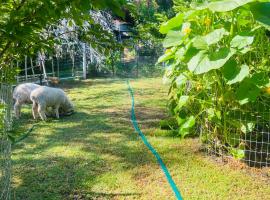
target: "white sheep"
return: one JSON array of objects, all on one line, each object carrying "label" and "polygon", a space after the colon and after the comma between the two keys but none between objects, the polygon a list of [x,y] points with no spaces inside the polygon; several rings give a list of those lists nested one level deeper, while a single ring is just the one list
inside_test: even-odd
[{"label": "white sheep", "polygon": [[41,86],[31,92],[30,98],[33,103],[32,110],[32,112],[34,119],[37,119],[38,115],[39,114],[42,120],[46,120],[47,119],[46,114],[46,110],[48,110],[48,108],[52,108],[54,113],[55,113],[56,118],[59,118],[59,109],[61,110],[61,114],[68,115],[72,114],[74,111],[74,107],[73,105],[63,90],[58,88],[53,88],[45,86]]},{"label": "white sheep", "polygon": [[21,113],[21,106],[24,104],[31,104],[32,102],[30,98],[30,95],[33,90],[41,86],[33,83],[24,83],[15,87],[14,91],[13,92],[13,98],[15,101],[14,107],[15,117],[18,119],[20,117]]}]

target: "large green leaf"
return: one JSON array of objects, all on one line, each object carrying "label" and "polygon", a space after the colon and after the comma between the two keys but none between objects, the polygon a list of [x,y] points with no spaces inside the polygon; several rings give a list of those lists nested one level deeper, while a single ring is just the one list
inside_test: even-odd
[{"label": "large green leaf", "polygon": [[181,126],[179,130],[179,134],[181,137],[182,138],[183,138],[190,134],[190,130],[193,126],[194,127],[196,120],[195,122],[195,118],[194,116],[190,116]]},{"label": "large green leaf", "polygon": [[243,65],[240,67],[238,67],[236,62],[233,60],[229,60],[224,66],[222,70],[222,72],[227,82],[225,82],[229,85],[239,82],[241,82],[246,77],[249,75],[249,67],[247,65]]},{"label": "large green leaf", "polygon": [[246,77],[249,75],[249,67],[246,65],[242,65],[240,68],[239,72],[237,74],[236,73],[234,77],[232,76],[227,83],[228,84],[230,85],[235,83],[240,82]]},{"label": "large green leaf", "polygon": [[208,49],[209,46],[217,43],[226,35],[228,35],[228,32],[223,28],[219,29],[217,29],[208,34],[204,36],[199,36],[195,37],[192,41],[192,44],[195,48],[200,49]]},{"label": "large green leaf", "polygon": [[178,107],[181,108],[187,104],[189,97],[189,96],[184,95],[179,98]]},{"label": "large green leaf", "polygon": [[183,62],[187,63],[196,55],[200,52],[200,49],[198,49],[192,46],[191,45],[187,47],[187,46],[186,44],[187,50],[186,48],[185,54],[183,58]]},{"label": "large green leaf", "polygon": [[187,80],[187,77],[185,75],[181,74],[175,79],[177,80],[175,80],[177,87],[179,87],[185,84]]},{"label": "large green leaf", "polygon": [[260,93],[261,89],[249,80],[248,79],[241,82],[240,86],[237,90],[236,93],[236,97],[240,104],[242,105],[250,102],[254,102],[256,100]]},{"label": "large green leaf", "polygon": [[252,44],[254,40],[254,37],[252,36],[244,36],[236,35],[232,40],[230,44],[231,46],[232,47],[240,49],[242,49]]},{"label": "large green leaf", "polygon": [[269,29],[270,29],[270,2],[258,2],[251,4],[250,9],[252,11],[253,15],[256,20],[264,25]]},{"label": "large green leaf", "polygon": [[193,1],[190,3],[190,7],[193,9],[199,10],[203,10],[207,8],[208,8],[208,4],[205,0],[203,3],[201,3]]},{"label": "large green leaf", "polygon": [[192,43],[193,41],[192,46],[195,47],[197,49],[206,50],[208,49],[208,45],[204,38],[202,36],[198,36],[194,38],[193,37]]},{"label": "large green leaf", "polygon": [[194,116],[190,116],[186,121],[181,127],[181,129],[187,129],[192,128],[195,124],[195,117]]},{"label": "large green leaf", "polygon": [[181,31],[176,31],[170,30],[167,35],[163,42],[163,47],[167,48],[169,47],[181,45],[183,42],[183,35]]},{"label": "large green leaf", "polygon": [[159,63],[169,60],[173,58],[176,50],[176,48],[172,48],[172,49],[167,50],[164,55],[160,56],[158,59],[157,63]]},{"label": "large green leaf", "polygon": [[160,33],[165,34],[169,32],[169,30],[171,30],[175,28],[180,27],[182,25],[184,18],[184,14],[182,13],[177,14],[175,17],[174,17],[161,25],[160,28]]},{"label": "large green leaf", "polygon": [[208,120],[216,124],[219,124],[221,119],[221,112],[218,110],[213,109],[215,108],[210,108],[206,110],[207,114],[207,116]]},{"label": "large green leaf", "polygon": [[208,55],[206,51],[201,51],[191,59],[188,63],[188,69],[192,72],[196,74],[202,74],[214,69],[218,69],[220,68],[234,55],[235,51],[235,50],[227,48],[224,48],[220,49],[216,52],[212,53]]},{"label": "large green leaf", "polygon": [[221,1],[216,1],[209,3],[208,7],[211,11],[218,12],[224,12],[231,11],[235,9],[251,2],[256,1],[254,0],[225,0]]},{"label": "large green leaf", "polygon": [[178,63],[179,62],[184,58],[186,52],[186,48],[184,47],[182,47],[178,49],[175,54],[175,61],[176,59]]},{"label": "large green leaf", "polygon": [[259,87],[268,87],[270,82],[269,78],[268,73],[260,72],[253,74],[251,78],[250,79],[252,83]]},{"label": "large green leaf", "polygon": [[180,126],[184,123],[186,119],[180,116],[176,116],[177,121],[178,125],[179,126]]},{"label": "large green leaf", "polygon": [[229,150],[230,154],[236,159],[243,159],[245,156],[245,150],[240,149],[231,147]]},{"label": "large green leaf", "polygon": [[223,28],[219,28],[221,29],[217,29],[208,34],[203,37],[206,42],[208,45],[212,45],[218,43],[224,36],[230,34]]}]

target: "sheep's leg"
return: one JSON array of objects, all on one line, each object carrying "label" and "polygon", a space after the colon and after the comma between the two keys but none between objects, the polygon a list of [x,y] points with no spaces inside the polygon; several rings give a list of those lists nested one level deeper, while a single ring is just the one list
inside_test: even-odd
[{"label": "sheep's leg", "polygon": [[38,117],[38,113],[37,115],[38,110],[37,112],[38,108],[38,107],[37,103],[34,102],[32,106],[32,114],[34,119],[37,119]]},{"label": "sheep's leg", "polygon": [[21,114],[20,109],[21,111],[21,105],[17,100],[16,103],[14,105],[15,117],[18,119],[19,118]]},{"label": "sheep's leg", "polygon": [[45,113],[46,107],[39,104],[38,107],[38,112],[40,116],[43,121],[46,121],[47,118]]},{"label": "sheep's leg", "polygon": [[59,106],[55,106],[55,108],[54,109],[56,118],[59,119]]}]

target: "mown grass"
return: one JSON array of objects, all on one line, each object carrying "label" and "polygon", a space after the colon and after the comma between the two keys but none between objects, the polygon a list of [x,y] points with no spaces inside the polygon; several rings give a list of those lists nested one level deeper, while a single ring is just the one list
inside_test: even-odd
[{"label": "mown grass", "polygon": [[[47,122],[39,122],[37,126],[27,138],[13,147],[12,161],[13,165],[13,198],[34,200],[39,199],[143,199],[147,200],[154,199],[174,199],[174,195],[169,186],[153,155],[147,150],[134,130],[130,121],[130,98],[125,80],[111,79],[98,79],[79,82],[66,83],[62,85],[76,105],[76,113],[69,117],[64,117],[59,120],[51,119]],[[177,138],[159,136],[167,133],[159,129],[159,120],[167,118],[166,104],[167,88],[161,84],[161,79],[157,78],[132,80],[130,84],[134,87],[136,105],[135,109],[140,126],[153,146],[157,149],[170,171],[182,194],[185,199],[270,199],[270,189],[268,183],[259,178],[255,179],[239,169],[234,169],[227,165],[222,166],[207,158],[200,150],[200,145],[197,139],[181,140]],[[22,132],[28,129],[35,121],[31,119],[31,113],[29,107],[24,110],[23,118],[16,122],[16,127]]]}]

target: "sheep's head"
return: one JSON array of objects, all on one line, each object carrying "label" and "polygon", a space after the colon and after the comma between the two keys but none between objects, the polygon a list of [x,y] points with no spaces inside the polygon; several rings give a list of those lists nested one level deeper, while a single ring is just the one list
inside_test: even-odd
[{"label": "sheep's head", "polygon": [[73,114],[75,112],[74,110],[74,106],[70,100],[68,98],[64,104],[60,106],[59,110],[59,114],[61,115],[65,115],[65,116]]}]

